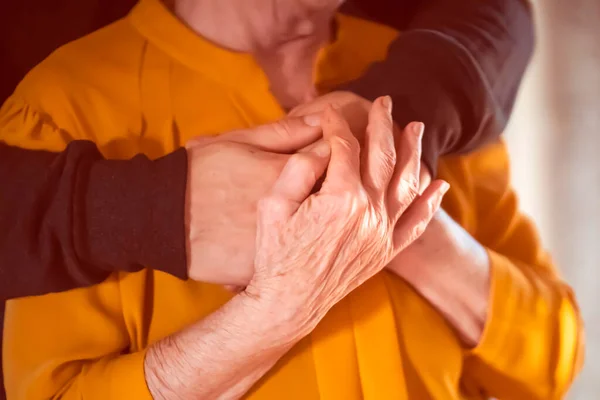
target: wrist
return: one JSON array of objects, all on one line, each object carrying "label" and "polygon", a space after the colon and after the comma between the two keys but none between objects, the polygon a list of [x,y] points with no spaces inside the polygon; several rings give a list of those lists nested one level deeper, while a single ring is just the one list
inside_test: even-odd
[{"label": "wrist", "polygon": [[312,330],[307,326],[306,319],[301,317],[303,306],[302,302],[287,293],[275,292],[265,290],[260,290],[250,285],[246,289],[237,296],[241,304],[240,308],[245,310],[246,322],[254,327],[256,337],[267,346],[284,347],[292,345],[301,339]]},{"label": "wrist", "polygon": [[[186,362],[186,355],[179,348],[174,337],[172,336],[163,339],[155,343],[148,348],[144,361],[144,373],[148,389],[151,394],[153,399],[158,400],[182,398],[178,390],[177,382],[181,382],[179,375],[181,370],[189,370],[189,366]],[[180,360],[176,364],[174,360]]]},{"label": "wrist", "polygon": [[230,394],[239,390],[230,382],[242,382],[245,378],[271,366],[295,344],[296,340],[291,340],[290,330],[281,324],[276,316],[276,311],[270,304],[251,298],[242,292],[212,314],[192,325],[151,345],[147,352],[144,365],[147,384],[150,391],[155,399],[190,398],[216,398],[227,393],[227,397],[240,397]]},{"label": "wrist", "polygon": [[144,156],[139,155],[129,160],[100,160],[91,165],[76,211],[85,217],[73,230],[78,233],[74,238],[76,251],[82,259],[109,271],[115,270],[136,271],[145,266],[165,271],[181,278],[188,277],[185,270],[184,203],[187,161],[185,150],[179,150],[157,160],[151,160]]}]

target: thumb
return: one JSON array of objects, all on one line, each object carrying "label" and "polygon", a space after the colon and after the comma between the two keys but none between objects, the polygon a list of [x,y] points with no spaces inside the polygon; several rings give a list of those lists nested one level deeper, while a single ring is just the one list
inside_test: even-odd
[{"label": "thumb", "polygon": [[285,210],[283,210],[287,217],[293,215],[304,201],[310,194],[318,179],[322,176],[326,169],[329,161],[330,149],[328,142],[322,141],[308,151],[292,155],[283,169],[272,189],[269,197],[273,199],[277,199],[279,203],[285,204]]},{"label": "thumb", "polygon": [[320,125],[320,114],[313,114],[301,117],[288,117],[275,122],[247,129],[230,132],[219,137],[219,139],[232,141],[253,146],[261,149],[265,151],[281,153],[292,153],[314,142],[322,136],[322,131]]}]

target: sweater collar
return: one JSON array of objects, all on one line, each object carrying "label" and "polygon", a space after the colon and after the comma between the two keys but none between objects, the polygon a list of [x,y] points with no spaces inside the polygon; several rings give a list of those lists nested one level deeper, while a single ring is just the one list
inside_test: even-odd
[{"label": "sweater collar", "polygon": [[160,0],[140,0],[130,13],[129,18],[132,24],[149,42],[157,47],[166,54],[189,68],[200,72],[217,81],[221,84],[235,88],[246,87],[251,84],[257,84],[264,87],[268,87],[268,80],[251,54],[237,52],[225,49],[205,39],[188,27],[173,14],[167,8]]}]

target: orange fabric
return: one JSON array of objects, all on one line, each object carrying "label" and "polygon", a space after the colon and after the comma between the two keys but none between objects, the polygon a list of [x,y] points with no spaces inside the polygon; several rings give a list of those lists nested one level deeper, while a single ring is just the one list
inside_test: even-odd
[{"label": "orange fabric", "polygon": [[[443,206],[460,224],[490,249],[493,277],[490,319],[481,346],[466,352],[441,316],[403,281],[385,272],[374,277],[333,308],[314,332],[292,349],[245,397],[252,399],[453,399],[492,396],[531,399],[564,392],[576,370],[581,330],[575,303],[543,254],[533,228],[518,212],[508,181],[507,153],[502,143],[472,155],[441,160],[440,175],[452,184]],[[219,49],[188,30],[156,0],[143,0],[128,17],[58,50],[27,76],[0,111],[1,140],[21,147],[60,150],[72,139],[92,139],[108,158],[125,158],[141,151],[155,158],[168,152],[194,136],[212,134],[272,121],[284,113],[268,90],[267,80],[252,57]],[[231,295],[220,287],[191,281],[185,282],[159,272],[148,270],[115,274],[98,286],[8,301],[4,330],[3,363],[8,399],[64,398],[109,399],[150,398],[143,375],[144,350],[152,343],[191,324],[221,306]],[[321,89],[356,77],[372,62],[384,58],[387,45],[398,33],[386,27],[340,15],[338,40],[321,52],[315,75]]]},{"label": "orange fabric", "polygon": [[519,212],[517,198],[509,183],[509,164],[505,146],[498,143],[469,157],[465,168],[473,172],[470,178],[474,180],[472,195],[477,199],[475,210],[476,225],[472,233],[488,250],[492,268],[490,316],[480,345],[468,354],[465,365],[465,384],[478,386],[477,393],[483,392],[496,398],[525,399],[560,399],[583,364],[584,347],[583,324],[571,289],[559,278],[550,258],[540,245],[538,235],[532,222]]}]

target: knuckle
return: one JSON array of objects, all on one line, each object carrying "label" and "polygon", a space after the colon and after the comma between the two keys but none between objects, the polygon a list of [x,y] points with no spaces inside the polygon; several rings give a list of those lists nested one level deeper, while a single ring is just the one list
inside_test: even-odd
[{"label": "knuckle", "polygon": [[389,143],[388,143],[379,150],[379,157],[386,162],[390,164],[391,167],[395,166],[397,157],[392,138],[390,138]]},{"label": "knuckle", "polygon": [[354,136],[348,136],[344,135],[344,137],[339,135],[335,135],[331,140],[331,145],[336,146],[341,149],[347,152],[351,152],[355,151],[358,147],[358,142]]},{"label": "knuckle", "polygon": [[412,179],[404,180],[406,179],[401,179],[396,190],[396,197],[397,205],[398,209],[395,211],[401,214],[410,206],[417,197],[419,193],[419,185],[418,181]]},{"label": "knuckle", "polygon": [[368,129],[374,133],[384,134],[388,135],[392,135],[394,129],[394,125],[392,120],[387,113],[387,112],[381,109],[377,109],[379,110],[377,114],[375,119],[371,119],[368,125]]},{"label": "knuckle", "polygon": [[396,157],[395,152],[383,150],[376,156],[379,158],[379,162],[380,168],[382,173],[389,174],[393,173],[396,163]]},{"label": "knuckle", "polygon": [[273,124],[273,128],[277,135],[281,137],[282,138],[286,138],[291,136],[292,134],[292,128],[289,121],[285,119],[283,119]]},{"label": "knuckle", "polygon": [[331,143],[332,147],[337,147],[345,151],[349,151],[351,150],[351,146],[350,142],[346,139],[339,136],[335,136],[331,139]]},{"label": "knuckle", "polygon": [[409,177],[411,178],[406,179],[402,179],[400,184],[402,196],[410,203],[416,198],[419,193],[419,182],[417,178],[413,176]]},{"label": "knuckle", "polygon": [[365,189],[361,186],[353,189],[348,189],[340,193],[340,210],[342,210],[350,215],[360,215],[364,214],[369,205],[369,198],[367,193]]}]

